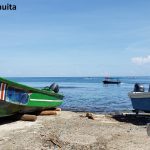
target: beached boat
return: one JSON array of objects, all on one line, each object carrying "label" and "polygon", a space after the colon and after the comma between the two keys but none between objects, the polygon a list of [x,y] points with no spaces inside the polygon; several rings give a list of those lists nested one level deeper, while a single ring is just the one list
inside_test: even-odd
[{"label": "beached boat", "polygon": [[7,116],[20,112],[25,112],[39,110],[52,108],[56,108],[58,106],[62,104],[63,100],[63,95],[59,94],[58,93],[58,86],[57,86],[54,84],[51,85],[53,86],[42,88],[44,89],[38,89],[34,88],[21,84],[15,82],[2,78],[0,78],[0,117]]},{"label": "beached boat", "polygon": [[140,84],[136,83],[134,87],[134,91],[128,93],[129,98],[130,97],[134,111],[138,114],[139,111],[150,112],[150,87],[149,89],[146,93],[144,87],[144,86]]},{"label": "beached boat", "polygon": [[122,82],[118,79],[105,77],[105,79],[103,81],[104,84],[120,84]]}]

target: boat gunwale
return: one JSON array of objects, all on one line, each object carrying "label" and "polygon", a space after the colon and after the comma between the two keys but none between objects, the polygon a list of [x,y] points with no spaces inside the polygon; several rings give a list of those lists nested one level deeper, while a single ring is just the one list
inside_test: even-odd
[{"label": "boat gunwale", "polygon": [[128,95],[131,99],[133,98],[138,99],[145,98],[149,98],[150,100],[150,92],[129,92]]},{"label": "boat gunwale", "polygon": [[9,87],[13,87],[17,89],[25,90],[26,92],[37,93],[45,94],[50,96],[54,96],[58,98],[61,98],[61,100],[64,96],[60,94],[56,93],[54,93],[42,90],[38,89],[25,85],[18,83],[17,83],[13,81],[8,80],[1,77],[0,76],[0,81],[3,83],[8,84]]}]

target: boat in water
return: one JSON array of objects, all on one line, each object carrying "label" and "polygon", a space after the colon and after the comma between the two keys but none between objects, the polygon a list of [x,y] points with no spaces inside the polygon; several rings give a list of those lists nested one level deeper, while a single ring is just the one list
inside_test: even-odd
[{"label": "boat in water", "polygon": [[21,84],[5,79],[0,77],[0,117],[3,117],[12,115],[16,113],[23,112],[31,112],[37,110],[42,110],[46,109],[55,108],[59,106],[63,103],[63,100],[62,100],[64,96],[60,94],[58,94],[59,90],[59,89],[58,85],[54,84],[53,83],[50,87],[46,87],[42,89],[38,89],[34,88]]},{"label": "boat in water", "polygon": [[104,81],[103,79],[103,84],[120,84],[122,82],[120,80],[115,78],[105,77]]},{"label": "boat in water", "polygon": [[128,93],[129,98],[130,97],[132,104],[134,110],[132,111],[136,112],[137,115],[139,112],[139,111],[143,111],[147,113],[149,113],[150,111],[150,86],[148,90],[149,91],[145,91],[145,90],[144,86],[138,83],[137,82],[134,86],[134,90],[133,91]]}]

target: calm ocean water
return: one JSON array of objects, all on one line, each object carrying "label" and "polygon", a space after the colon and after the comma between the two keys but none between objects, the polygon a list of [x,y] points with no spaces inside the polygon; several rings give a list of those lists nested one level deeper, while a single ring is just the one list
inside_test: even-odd
[{"label": "calm ocean water", "polygon": [[104,113],[118,111],[127,111],[132,110],[132,107],[130,99],[128,97],[128,92],[132,91],[134,86],[134,83],[138,82],[144,84],[144,85],[147,91],[150,81],[150,77],[120,77],[118,78],[122,81],[120,85],[103,85],[102,80],[105,78],[99,77],[18,77],[14,77],[10,78],[7,78],[33,87],[39,88],[50,85],[54,82],[58,84],[60,87],[60,93],[61,93],[65,96],[63,105],[60,107],[66,110],[79,111],[101,112]]}]

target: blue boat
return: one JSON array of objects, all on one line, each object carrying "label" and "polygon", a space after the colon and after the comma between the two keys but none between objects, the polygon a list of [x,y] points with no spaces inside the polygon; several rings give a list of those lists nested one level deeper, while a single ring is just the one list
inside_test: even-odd
[{"label": "blue boat", "polygon": [[144,86],[140,84],[136,83],[134,87],[134,91],[128,93],[129,98],[130,97],[134,111],[137,115],[139,112],[139,111],[143,111],[147,113],[150,113],[150,87],[149,90],[145,92]]}]

